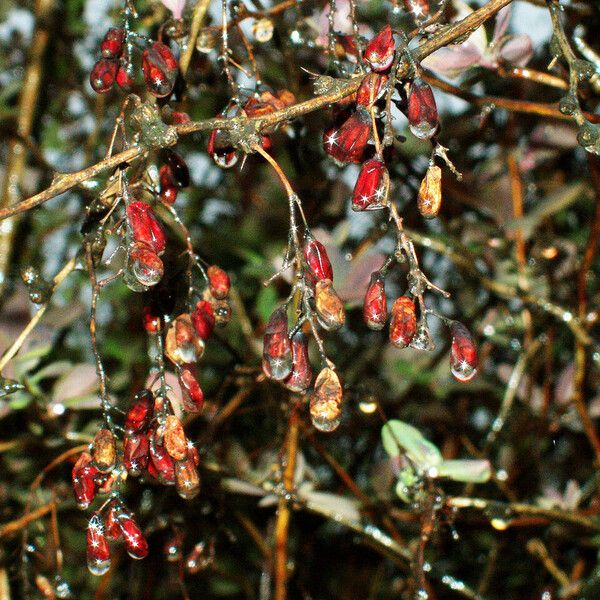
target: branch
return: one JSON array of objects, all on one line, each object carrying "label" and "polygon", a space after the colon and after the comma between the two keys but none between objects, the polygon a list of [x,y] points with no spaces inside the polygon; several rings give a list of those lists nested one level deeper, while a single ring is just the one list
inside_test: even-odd
[{"label": "branch", "polygon": [[[179,136],[216,129],[227,131],[243,129],[250,132],[259,132],[264,129],[301,116],[335,103],[356,92],[361,82],[361,76],[348,80],[341,80],[338,87],[333,91],[263,116],[251,118],[240,116],[230,119],[222,119],[216,118],[181,124],[175,127]],[[69,190],[86,180],[131,162],[147,152],[148,148],[138,145],[76,173],[59,175],[49,188],[24,201],[16,206],[0,210],[0,221],[14,215],[28,211]],[[421,60],[435,51],[474,31],[506,5],[510,4],[513,0],[491,0],[486,5],[456,23],[444,28],[436,35],[418,46],[412,54],[415,60]],[[411,62],[406,58],[398,65],[397,78],[401,80],[407,77],[412,69]]]}]

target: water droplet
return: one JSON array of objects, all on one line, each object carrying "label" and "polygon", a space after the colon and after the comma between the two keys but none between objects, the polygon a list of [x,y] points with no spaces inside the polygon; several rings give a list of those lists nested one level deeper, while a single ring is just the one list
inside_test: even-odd
[{"label": "water droplet", "polygon": [[377,408],[377,402],[372,400],[367,400],[365,401],[361,401],[359,404],[359,408],[363,413],[367,414],[371,414],[375,412]]},{"label": "water droplet", "polygon": [[103,575],[108,571],[110,567],[110,563],[111,563],[110,559],[106,560],[95,559],[88,561],[88,566],[89,571],[94,575],[99,576]]},{"label": "water droplet", "polygon": [[425,589],[421,588],[416,591],[415,596],[415,600],[427,600],[429,599],[429,595],[427,591]]},{"label": "water droplet", "polygon": [[497,518],[493,518],[492,520],[491,518],[491,524],[493,528],[499,531],[503,531],[507,529],[509,524],[508,523],[508,522],[502,519]]}]

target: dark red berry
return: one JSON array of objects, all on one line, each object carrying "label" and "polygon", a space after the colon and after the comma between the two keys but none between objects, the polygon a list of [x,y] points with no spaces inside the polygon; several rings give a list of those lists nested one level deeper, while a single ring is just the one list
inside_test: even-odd
[{"label": "dark red berry", "polygon": [[104,534],[104,527],[102,520],[98,514],[94,514],[89,521],[87,532],[87,565],[91,573],[98,576],[105,574],[110,567],[110,551],[107,540]]},{"label": "dark red berry", "polygon": [[152,419],[153,413],[154,397],[151,391],[147,389],[143,389],[134,396],[133,404],[126,414],[124,426],[126,434],[130,435],[144,431],[148,426]]},{"label": "dark red berry", "polygon": [[284,381],[284,385],[290,390],[296,392],[303,392],[310,388],[313,376],[313,371],[309,360],[308,347],[308,339],[300,330],[292,336],[291,340],[292,354],[292,370],[290,374]]},{"label": "dark red berry", "polygon": [[325,279],[333,280],[333,269],[324,245],[317,240],[310,234],[306,234],[304,249],[303,253],[307,268],[307,275],[311,283]]},{"label": "dark red berry", "polygon": [[366,48],[364,53],[364,57],[371,66],[374,71],[379,72],[388,70],[393,62],[395,45],[391,28],[389,25],[385,25],[380,31],[369,43]]},{"label": "dark red berry", "polygon": [[106,58],[117,58],[121,53],[125,37],[125,30],[118,28],[110,28],[105,35],[101,43],[101,48],[102,56]]},{"label": "dark red berry", "polygon": [[142,66],[144,77],[148,91],[155,96],[162,97],[169,95],[173,89],[178,71],[178,64],[170,49],[164,44],[160,42],[154,42],[151,47],[143,52],[142,59]]},{"label": "dark red berry", "polygon": [[323,138],[323,143],[325,151],[340,163],[346,163],[350,162],[359,163],[363,160],[371,134],[372,127],[370,114],[364,106],[359,105],[356,111],[352,113],[348,119],[339,127],[335,126],[325,131]]},{"label": "dark red berry", "polygon": [[408,96],[408,104],[407,115],[411,132],[419,139],[429,139],[436,133],[438,126],[438,113],[434,95],[430,85],[418,77],[416,77],[411,86]]},{"label": "dark red berry", "polygon": [[385,85],[389,78],[387,75],[378,73],[369,73],[364,78],[357,92],[356,99],[357,103],[368,108],[370,107],[382,96],[385,91]]},{"label": "dark red berry", "polygon": [[178,154],[172,151],[168,151],[166,154],[166,160],[167,164],[170,168],[175,184],[180,187],[188,187],[190,183],[189,169],[184,159]]},{"label": "dark red berry", "polygon": [[149,458],[149,439],[145,433],[127,435],[124,440],[123,453],[123,464],[131,476],[139,476],[147,466]]},{"label": "dark red berry", "polygon": [[292,367],[292,355],[291,342],[288,336],[288,318],[285,308],[281,307],[273,312],[267,324],[264,336],[263,345],[263,370],[268,377],[277,380],[283,380],[291,373]]},{"label": "dark red berry", "polygon": [[174,484],[174,462],[171,456],[166,451],[163,445],[160,444],[156,439],[156,434],[150,435],[149,452],[151,462],[157,473],[157,478],[164,484]]},{"label": "dark red berry", "polygon": [[462,323],[454,321],[451,327],[451,332],[452,338],[450,362],[451,372],[456,379],[462,382],[470,381],[476,375],[478,363],[476,347],[473,339],[467,328]]},{"label": "dark red berry", "polygon": [[116,76],[116,81],[120,88],[126,91],[130,91],[134,83],[133,78],[129,74],[126,66],[120,64]]},{"label": "dark red berry", "polygon": [[374,210],[383,208],[387,202],[389,187],[389,175],[384,162],[378,157],[368,160],[363,164],[354,188],[352,198],[352,207],[354,211]]},{"label": "dark red berry", "polygon": [[155,216],[152,207],[147,203],[140,201],[133,201],[126,208],[127,220],[133,239],[137,242],[142,242],[158,255],[164,252],[166,245],[166,237],[161,225]]},{"label": "dark red berry", "polygon": [[181,388],[183,404],[185,411],[194,413],[201,411],[204,405],[204,397],[203,392],[197,378],[196,368],[194,364],[185,364],[181,366],[179,374],[179,383]]},{"label": "dark red berry", "polygon": [[95,479],[99,473],[98,469],[92,464],[92,456],[87,452],[82,452],[72,470],[72,486],[74,494],[78,507],[82,509],[89,507],[95,496],[97,487]]},{"label": "dark red berry", "polygon": [[130,516],[125,515],[120,517],[119,522],[125,542],[125,546],[128,553],[133,559],[142,559],[146,557],[149,550],[147,540],[138,526]]},{"label": "dark red berry", "polygon": [[98,93],[105,93],[110,90],[115,81],[118,66],[118,62],[114,59],[102,58],[95,63],[90,74],[90,84],[93,90]]},{"label": "dark red berry", "polygon": [[208,340],[212,334],[215,324],[215,317],[212,306],[209,301],[201,300],[200,299],[191,315],[191,320],[197,335],[204,341]]}]

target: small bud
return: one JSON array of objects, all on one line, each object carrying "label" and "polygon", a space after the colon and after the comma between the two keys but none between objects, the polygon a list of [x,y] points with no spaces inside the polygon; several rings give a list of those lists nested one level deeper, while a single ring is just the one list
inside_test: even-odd
[{"label": "small bud", "polygon": [[92,454],[95,466],[100,472],[105,473],[110,471],[114,468],[116,461],[116,448],[114,436],[110,430],[106,429],[99,429],[94,438],[92,446]]},{"label": "small bud", "polygon": [[333,280],[333,271],[332,266],[324,245],[317,240],[310,234],[306,234],[303,254],[307,269],[306,275],[312,284],[320,280],[326,279]]},{"label": "small bud", "polygon": [[225,299],[228,295],[230,290],[230,279],[227,273],[219,267],[215,265],[211,265],[207,271],[209,282],[210,291],[213,297],[219,300]]},{"label": "small bud", "polygon": [[441,205],[441,177],[442,173],[440,167],[434,165],[430,165],[427,170],[426,174],[422,181],[419,192],[418,199],[418,207],[422,216],[426,218],[433,218],[438,215]]},{"label": "small bud", "polygon": [[401,296],[395,300],[391,310],[391,318],[389,332],[389,338],[391,343],[398,348],[404,348],[410,344],[416,332],[417,327],[416,310],[414,301],[410,298],[406,296]]},{"label": "small bud", "polygon": [[395,45],[391,28],[389,25],[385,25],[380,31],[369,43],[366,48],[364,53],[364,57],[374,71],[379,72],[386,71],[391,67],[394,57]]},{"label": "small bud", "polygon": [[273,312],[267,324],[264,336],[263,345],[263,370],[268,377],[277,380],[283,380],[291,373],[292,367],[292,357],[291,342],[288,336],[288,318],[285,308],[281,307]]},{"label": "small bud", "polygon": [[380,330],[384,327],[387,320],[387,301],[385,293],[385,281],[383,275],[379,272],[375,272],[371,275],[371,279],[365,295],[363,307],[363,317],[366,324],[370,329],[376,330]]},{"label": "small bud", "polygon": [[470,381],[476,375],[478,362],[476,347],[473,339],[467,328],[462,323],[454,321],[451,327],[451,332],[452,338],[450,362],[451,372],[456,379],[462,382]]},{"label": "small bud", "polygon": [[310,411],[312,423],[318,430],[326,432],[333,431],[339,426],[341,419],[342,387],[338,376],[336,372],[329,368],[323,368],[316,379],[314,389],[310,399]]},{"label": "small bud", "polygon": [[115,59],[102,58],[95,63],[90,74],[90,84],[93,90],[98,93],[105,93],[109,91],[114,83],[117,73],[118,63]]},{"label": "small bud", "polygon": [[335,126],[325,131],[323,138],[323,145],[326,152],[336,160],[341,163],[359,163],[363,161],[364,157],[371,134],[371,130],[372,124],[370,115],[368,111],[365,107],[359,105],[356,111],[352,113],[348,119],[339,127]]},{"label": "small bud", "polygon": [[438,113],[434,95],[430,85],[418,77],[413,80],[408,96],[408,108],[407,115],[411,132],[419,139],[429,139],[435,134],[438,128]]},{"label": "small bud", "polygon": [[158,255],[162,254],[166,247],[166,237],[161,225],[155,216],[152,207],[145,202],[139,201],[133,201],[127,207],[126,211],[127,219],[127,223],[133,238],[136,242],[143,242],[149,248]]},{"label": "small bud", "polygon": [[363,164],[354,188],[352,199],[352,209],[356,211],[372,210],[384,208],[387,203],[389,188],[389,175],[384,162],[379,158],[374,158],[367,161]]},{"label": "small bud", "polygon": [[94,514],[89,521],[87,532],[87,547],[86,551],[87,557],[87,565],[90,572],[97,576],[103,575],[110,569],[110,552],[107,540],[104,534],[104,527],[101,519],[98,514]]},{"label": "small bud", "polygon": [[331,280],[325,279],[317,282],[315,288],[315,304],[318,320],[322,327],[328,331],[338,329],[343,326],[345,319],[345,313],[344,306],[342,301],[333,287]]},{"label": "small bud", "polygon": [[289,376],[285,379],[284,384],[287,389],[296,392],[305,392],[310,386],[312,381],[313,373],[312,368],[310,364],[308,350],[308,339],[300,330],[293,335],[291,340],[292,354],[292,370]]},{"label": "small bud", "polygon": [[142,55],[142,67],[147,89],[152,94],[157,97],[163,97],[169,95],[173,89],[178,72],[178,64],[169,47],[160,42],[154,42],[150,48],[145,50]]},{"label": "small bud", "polygon": [[200,488],[200,478],[195,464],[192,458],[185,458],[187,459],[176,462],[175,467],[175,484],[178,494],[183,498],[187,500],[191,499],[198,495]]}]

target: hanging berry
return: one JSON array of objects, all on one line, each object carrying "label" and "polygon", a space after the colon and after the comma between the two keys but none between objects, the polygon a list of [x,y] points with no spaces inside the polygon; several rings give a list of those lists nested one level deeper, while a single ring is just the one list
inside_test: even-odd
[{"label": "hanging berry", "polygon": [[289,391],[300,392],[305,392],[310,386],[312,381],[313,373],[309,358],[308,349],[308,339],[300,330],[293,335],[291,340],[292,354],[292,369],[290,375],[285,379],[284,384]]},{"label": "hanging berry", "polygon": [[375,157],[375,158],[368,160],[363,164],[354,188],[352,198],[352,209],[356,211],[383,209],[387,203],[389,188],[389,175],[382,158]]},{"label": "hanging berry", "polygon": [[401,296],[395,300],[391,310],[391,318],[389,332],[389,338],[391,343],[398,348],[406,348],[411,342],[416,332],[417,326],[416,309],[414,301],[407,296]]},{"label": "hanging berry", "polygon": [[149,442],[148,435],[144,433],[138,433],[136,434],[126,435],[124,440],[123,455],[123,463],[129,474],[135,477],[139,476],[147,468],[149,457]]},{"label": "hanging berry", "polygon": [[408,106],[407,115],[411,132],[419,139],[428,139],[434,136],[438,128],[438,113],[434,95],[430,86],[419,77],[415,77],[410,88],[408,96]]},{"label": "hanging berry", "polygon": [[277,380],[283,380],[291,373],[292,367],[292,355],[291,342],[288,336],[288,318],[285,308],[281,307],[273,312],[267,324],[264,336],[263,345],[263,359],[262,364],[263,370],[268,377]]},{"label": "hanging berry", "polygon": [[345,312],[343,303],[334,288],[330,279],[324,279],[317,282],[315,289],[315,307],[319,324],[328,331],[336,330],[342,327],[345,321]]},{"label": "hanging berry", "polygon": [[308,231],[305,236],[305,241],[303,253],[304,258],[307,268],[306,275],[310,283],[313,284],[320,280],[326,279],[333,280],[333,269],[331,263],[324,245],[314,238]]},{"label": "hanging berry", "polygon": [[119,519],[119,523],[125,542],[126,549],[129,556],[135,559],[142,559],[147,556],[149,550],[147,541],[139,527],[132,517],[127,515],[122,515]]},{"label": "hanging berry", "polygon": [[204,396],[200,385],[197,379],[195,364],[183,364],[179,370],[178,377],[182,393],[183,406],[186,411],[194,413],[201,411],[204,405]]},{"label": "hanging berry", "polygon": [[367,289],[364,300],[363,309],[363,317],[365,322],[370,329],[376,330],[380,330],[384,327],[387,320],[387,302],[385,292],[385,280],[382,274],[377,271],[371,275],[370,283]]},{"label": "hanging berry", "polygon": [[192,323],[197,334],[202,340],[207,341],[212,335],[215,325],[215,315],[211,303],[205,300],[200,300],[197,304],[191,316]]},{"label": "hanging berry", "polygon": [[323,137],[323,145],[326,152],[337,161],[341,163],[359,163],[363,161],[371,135],[371,118],[367,109],[359,104],[356,110],[350,116],[341,126],[335,126],[325,131]]},{"label": "hanging berry", "polygon": [[139,292],[147,291],[147,289],[159,283],[163,276],[164,272],[164,266],[160,257],[143,242],[134,242],[129,247],[127,251],[127,261],[123,279],[126,284],[132,291]]},{"label": "hanging berry", "polygon": [[114,436],[110,430],[106,429],[99,429],[96,433],[92,445],[92,455],[95,467],[102,473],[106,473],[112,470],[116,463],[116,448]]},{"label": "hanging berry", "polygon": [[441,194],[441,177],[442,173],[440,167],[434,165],[430,165],[427,170],[426,174],[422,181],[419,192],[417,201],[419,210],[422,216],[426,218],[433,218],[437,216],[440,210],[442,197]]},{"label": "hanging berry", "polygon": [[454,321],[451,326],[451,331],[452,339],[450,360],[451,372],[456,379],[462,382],[470,381],[476,375],[478,363],[476,347],[473,339],[467,328],[460,322]]},{"label": "hanging berry", "polygon": [[177,461],[175,465],[175,486],[178,493],[182,498],[188,500],[197,496],[200,490],[200,481],[199,474],[193,459],[187,456],[184,460]]},{"label": "hanging berry", "polygon": [[168,46],[160,42],[154,42],[149,49],[144,50],[142,57],[142,67],[147,89],[152,94],[157,97],[164,97],[168,95],[172,92],[178,72],[178,63]]},{"label": "hanging berry", "polygon": [[92,464],[92,456],[87,452],[82,452],[72,470],[72,486],[77,505],[80,509],[84,509],[88,508],[94,499],[96,492],[96,478],[99,473],[98,469]]},{"label": "hanging berry", "polygon": [[380,31],[369,43],[365,49],[364,56],[365,60],[369,63],[373,71],[380,72],[388,70],[391,66],[394,58],[395,45],[392,30],[390,26],[386,25]]},{"label": "hanging berry", "polygon": [[138,433],[146,429],[152,419],[154,398],[152,392],[147,389],[143,389],[134,396],[133,404],[126,414],[124,426],[126,435]]},{"label": "hanging berry", "polygon": [[215,265],[211,265],[207,270],[207,274],[209,281],[210,292],[215,299],[222,300],[228,296],[230,288],[230,279],[227,273],[222,269]]},{"label": "hanging berry", "polygon": [[125,37],[125,31],[120,28],[110,28],[105,35],[101,43],[100,47],[103,58],[118,58],[122,50]]},{"label": "hanging berry", "polygon": [[325,432],[329,432],[335,430],[339,425],[341,421],[341,407],[343,394],[341,383],[337,374],[333,369],[326,367],[319,374],[316,379],[313,392],[310,398],[310,412],[313,425],[319,430]]},{"label": "hanging berry", "polygon": [[166,247],[166,237],[160,223],[157,219],[151,206],[145,202],[139,201],[133,201],[127,207],[126,211],[127,219],[127,223],[133,238],[136,242],[142,242],[155,253],[159,255],[163,253]]},{"label": "hanging berry", "polygon": [[89,521],[87,532],[87,565],[90,572],[97,576],[103,575],[110,569],[110,552],[107,539],[104,534],[104,527],[101,519],[98,514],[94,514]]},{"label": "hanging berry", "polygon": [[111,89],[115,81],[117,73],[118,63],[116,60],[107,58],[102,58],[95,63],[90,74],[90,84],[93,90],[98,93],[106,93]]}]

